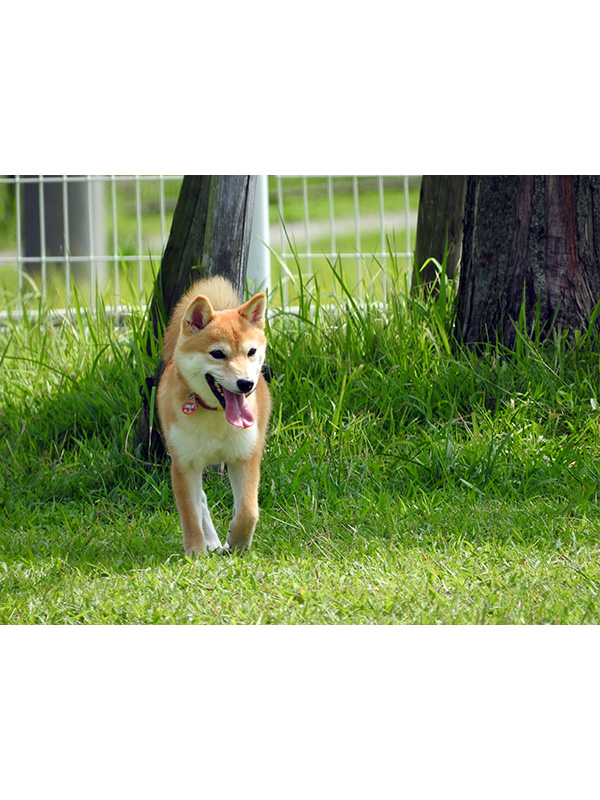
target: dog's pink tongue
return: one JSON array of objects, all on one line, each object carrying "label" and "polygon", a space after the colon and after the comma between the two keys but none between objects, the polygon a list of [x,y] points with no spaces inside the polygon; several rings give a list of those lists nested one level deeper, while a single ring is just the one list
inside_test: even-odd
[{"label": "dog's pink tongue", "polygon": [[227,421],[236,427],[247,428],[254,424],[254,415],[248,403],[244,394],[233,393],[223,388],[222,389],[226,404],[225,413]]}]

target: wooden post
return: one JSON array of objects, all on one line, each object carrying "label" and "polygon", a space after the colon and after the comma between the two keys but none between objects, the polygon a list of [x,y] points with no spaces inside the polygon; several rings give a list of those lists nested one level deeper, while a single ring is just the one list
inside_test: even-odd
[{"label": "wooden post", "polygon": [[230,280],[242,298],[245,290],[247,262],[250,240],[256,180],[256,176],[212,176],[206,231],[202,260],[202,266],[207,275],[221,275]]},{"label": "wooden post", "polygon": [[149,355],[156,352],[156,344],[160,339],[170,316],[178,300],[191,284],[193,279],[193,271],[201,261],[204,245],[212,176],[184,176],[175,210],[169,236],[157,277],[149,314],[149,324],[147,343],[147,351]]},{"label": "wooden post", "polygon": [[[168,240],[157,277],[149,315],[146,349],[149,356],[156,355],[169,318],[178,301],[196,279],[219,274],[229,279],[243,298],[245,287],[247,263],[251,231],[256,176],[184,176]],[[146,452],[154,452],[160,459],[164,454],[164,447],[155,427],[150,429],[150,409],[164,366],[160,361],[153,376],[148,378],[140,390],[143,406],[138,432],[140,442]]]},{"label": "wooden post", "polygon": [[[159,341],[176,303],[196,279],[218,274],[228,278],[233,283],[240,295],[244,294],[253,209],[256,176],[184,176],[174,215],[170,233],[157,278],[151,306],[149,335],[155,342]],[[157,348],[149,338],[147,350],[150,355]]]}]

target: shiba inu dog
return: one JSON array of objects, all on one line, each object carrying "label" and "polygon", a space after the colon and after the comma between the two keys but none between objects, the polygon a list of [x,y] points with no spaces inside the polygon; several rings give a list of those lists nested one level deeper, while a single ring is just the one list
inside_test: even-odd
[{"label": "shiba inu dog", "polygon": [[222,277],[213,277],[196,283],[182,298],[174,311],[163,340],[162,358],[166,364],[157,393],[158,413],[171,460],[172,485],[182,528],[185,554],[190,556],[221,548],[221,542],[212,522],[202,484],[202,472],[209,464],[226,463],[235,501],[232,518],[224,547],[229,551],[247,550],[250,546],[258,518],[258,489],[261,459],[271,408],[269,388],[261,372],[266,350],[265,324],[266,296],[263,291],[242,304],[232,285]]}]

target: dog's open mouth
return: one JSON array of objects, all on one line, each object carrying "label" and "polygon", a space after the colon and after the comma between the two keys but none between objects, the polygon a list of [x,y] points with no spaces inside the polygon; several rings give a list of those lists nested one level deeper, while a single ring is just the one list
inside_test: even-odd
[{"label": "dog's open mouth", "polygon": [[225,411],[226,418],[229,423],[237,427],[244,428],[248,428],[254,424],[254,415],[246,399],[246,395],[232,392],[229,391],[219,384],[211,374],[206,374],[206,379],[210,389],[221,406]]},{"label": "dog's open mouth", "polygon": [[226,407],[225,397],[223,393],[222,388],[216,381],[211,374],[206,374],[206,379],[209,387],[223,409],[227,408]]}]

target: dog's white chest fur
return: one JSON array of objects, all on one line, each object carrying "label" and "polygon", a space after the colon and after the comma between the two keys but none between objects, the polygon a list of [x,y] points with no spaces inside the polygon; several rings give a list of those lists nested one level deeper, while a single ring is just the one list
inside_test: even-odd
[{"label": "dog's white chest fur", "polygon": [[201,419],[183,418],[169,427],[168,436],[171,451],[181,466],[201,470],[207,465],[248,460],[255,449],[257,437],[256,425],[245,429],[235,428],[226,421],[224,413],[217,411],[203,414]]}]

